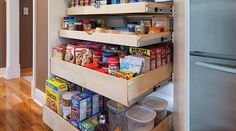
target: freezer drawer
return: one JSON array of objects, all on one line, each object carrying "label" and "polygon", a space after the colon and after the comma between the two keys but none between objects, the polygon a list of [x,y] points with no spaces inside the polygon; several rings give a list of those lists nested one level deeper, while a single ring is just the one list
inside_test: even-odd
[{"label": "freezer drawer", "polygon": [[190,49],[200,51],[213,53],[231,55],[235,55],[236,49],[236,45],[235,43],[236,39],[235,35],[236,33],[236,23],[235,25],[236,17],[236,0],[190,0]]},{"label": "freezer drawer", "polygon": [[236,61],[232,61],[220,60],[216,59],[191,56],[190,59],[190,119],[190,130],[193,131],[232,131],[236,130],[236,70]]}]

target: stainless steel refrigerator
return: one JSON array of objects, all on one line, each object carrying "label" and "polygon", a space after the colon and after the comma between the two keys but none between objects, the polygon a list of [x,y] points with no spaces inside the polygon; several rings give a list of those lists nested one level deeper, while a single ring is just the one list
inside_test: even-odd
[{"label": "stainless steel refrigerator", "polygon": [[190,56],[190,126],[190,131],[236,131],[236,0],[190,0]]}]

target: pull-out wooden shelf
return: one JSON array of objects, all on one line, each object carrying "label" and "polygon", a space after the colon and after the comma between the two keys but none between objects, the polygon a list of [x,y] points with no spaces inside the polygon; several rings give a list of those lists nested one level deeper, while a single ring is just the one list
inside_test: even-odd
[{"label": "pull-out wooden shelf", "polygon": [[170,14],[172,13],[171,6],[170,4],[161,3],[147,2],[139,2],[135,3],[131,3],[119,4],[105,5],[101,5],[100,8],[97,8],[93,6],[75,7],[67,9],[67,15],[106,15],[113,14],[111,15],[118,14],[136,14],[140,13],[147,14]]},{"label": "pull-out wooden shelf", "polygon": [[144,74],[142,74],[130,80],[127,80],[119,78],[106,74],[101,73],[84,67],[60,60],[59,60],[52,58],[51,61],[51,73],[62,78],[72,82],[97,93],[128,106],[134,103],[142,97],[147,94],[150,93],[155,85],[164,81],[170,78],[172,73],[172,65],[168,64]]},{"label": "pull-out wooden shelf", "polygon": [[155,44],[164,42],[171,41],[172,36],[171,32],[166,32],[155,34],[137,35],[116,34],[110,33],[97,33],[95,32],[91,34],[88,33],[83,31],[62,30],[61,30],[59,30],[59,36],[63,38],[67,38],[74,39],[91,41],[104,43],[111,44],[122,45],[127,46],[140,47]]},{"label": "pull-out wooden shelf", "polygon": [[[43,109],[43,120],[49,127],[55,131],[79,131],[78,129],[73,126],[67,121],[60,116],[56,113],[46,106],[44,106]],[[168,115],[160,124],[155,127],[152,131],[169,131],[173,125],[173,122],[172,113],[168,113]]]}]

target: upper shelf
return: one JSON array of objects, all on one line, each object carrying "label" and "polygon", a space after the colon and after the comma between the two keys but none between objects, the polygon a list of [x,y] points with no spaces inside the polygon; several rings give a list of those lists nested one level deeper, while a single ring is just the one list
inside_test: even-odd
[{"label": "upper shelf", "polygon": [[98,8],[91,6],[78,7],[68,8],[67,11],[67,15],[106,15],[113,14],[111,15],[118,14],[137,14],[141,13],[146,14],[171,14],[172,12],[172,5],[170,4],[161,3],[147,2],[137,2],[135,3],[116,4],[108,5],[102,5]]},{"label": "upper shelf", "polygon": [[166,32],[155,34],[136,35],[121,34],[105,33],[99,33],[95,32],[91,34],[86,33],[88,32],[80,31],[65,30],[61,30],[60,29],[59,34],[60,37],[74,39],[91,41],[95,42],[99,42],[103,43],[121,45],[125,46],[140,47],[155,44],[164,42],[171,41],[172,37],[171,36],[171,32]]}]

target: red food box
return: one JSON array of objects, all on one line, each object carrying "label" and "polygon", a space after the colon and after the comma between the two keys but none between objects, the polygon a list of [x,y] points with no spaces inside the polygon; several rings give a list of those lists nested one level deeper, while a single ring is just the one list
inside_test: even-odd
[{"label": "red food box", "polygon": [[157,47],[155,46],[146,46],[148,47],[138,48],[134,47],[130,47],[130,54],[135,55],[141,56],[145,56],[149,57],[150,61],[150,70],[155,69],[157,66]]}]

